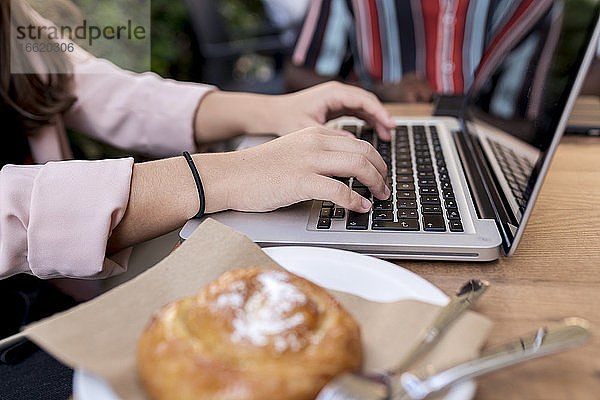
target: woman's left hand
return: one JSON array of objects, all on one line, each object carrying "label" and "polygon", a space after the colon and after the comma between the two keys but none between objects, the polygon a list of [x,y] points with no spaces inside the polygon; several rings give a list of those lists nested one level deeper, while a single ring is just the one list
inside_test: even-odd
[{"label": "woman's left hand", "polygon": [[363,89],[333,81],[331,81],[295,93],[278,96],[274,96],[274,108],[279,110],[273,123],[277,124],[275,131],[281,135],[312,126],[324,127],[325,123],[330,120],[345,115],[354,116],[364,120],[375,128],[380,138],[390,141],[390,131],[395,125],[389,114],[374,94]]},{"label": "woman's left hand", "polygon": [[390,130],[395,124],[381,103],[374,94],[360,88],[332,81],[290,94],[273,96],[219,91],[210,93],[201,101],[195,120],[195,136],[198,144],[226,139],[238,134],[275,134],[281,136],[306,127],[323,127],[328,120],[345,115],[351,115],[364,120],[375,128],[380,138],[390,140]]}]

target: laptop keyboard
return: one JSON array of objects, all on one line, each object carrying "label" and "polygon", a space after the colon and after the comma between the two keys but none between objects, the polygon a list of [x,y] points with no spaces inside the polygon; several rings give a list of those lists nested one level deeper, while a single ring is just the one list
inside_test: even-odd
[{"label": "laptop keyboard", "polygon": [[529,198],[531,194],[531,187],[528,186],[528,181],[534,166],[529,160],[522,156],[517,154],[510,148],[492,140],[488,140],[489,143],[507,182],[514,196],[520,211],[523,213],[527,204]]},{"label": "laptop keyboard", "polygon": [[374,145],[388,166],[388,180],[393,193],[388,200],[379,200],[373,197],[367,188],[355,178],[340,179],[354,190],[374,203],[372,209],[369,213],[359,213],[341,208],[328,201],[321,202],[320,216],[316,228],[320,230],[331,229],[332,221],[345,219],[345,230],[402,231],[463,232],[463,227],[444,157],[435,126],[416,125],[412,126],[401,125],[396,127],[391,142],[379,141],[373,129],[368,127],[346,126],[341,127]]}]

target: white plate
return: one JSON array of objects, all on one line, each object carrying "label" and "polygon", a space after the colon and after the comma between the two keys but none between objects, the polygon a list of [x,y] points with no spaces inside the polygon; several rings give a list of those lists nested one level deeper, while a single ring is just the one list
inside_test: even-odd
[{"label": "white plate", "polygon": [[[372,257],[362,255],[352,252],[327,248],[290,246],[266,248],[262,249],[281,266],[326,288],[351,293],[373,301],[389,302],[407,299],[414,299],[438,305],[445,305],[448,300],[447,296],[432,284],[413,273],[394,264]],[[119,399],[104,381],[78,369],[74,374],[74,396],[76,400],[111,400]],[[445,400],[469,400],[473,398],[476,388],[475,382],[471,380],[454,386],[446,395]]]}]

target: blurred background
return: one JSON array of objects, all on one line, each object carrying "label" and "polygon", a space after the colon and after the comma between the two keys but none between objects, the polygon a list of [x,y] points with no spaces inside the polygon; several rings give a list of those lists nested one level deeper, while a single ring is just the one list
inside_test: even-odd
[{"label": "blurred background", "polygon": [[[290,56],[310,0],[151,0],[151,70],[165,78],[213,84],[224,90],[241,91],[272,94],[284,93],[283,62]],[[72,130],[69,134],[76,157],[92,159],[130,155],[130,153],[97,142]],[[79,6],[94,0],[72,0]],[[137,156],[137,160],[143,160],[144,156]]]},{"label": "blurred background", "polygon": [[[166,78],[212,84],[224,90],[276,94],[285,93],[283,71],[285,61],[290,58],[306,12],[311,0],[151,0],[151,48],[150,65],[152,71]],[[128,156],[132,154],[95,141],[76,132],[68,132],[76,158],[95,159]],[[600,94],[600,64],[596,60],[589,74],[589,78],[584,85],[584,93]],[[95,5],[96,0],[71,0],[78,6],[87,9]],[[227,143],[211,150],[229,150],[233,144]],[[138,162],[146,159],[143,155],[134,155]]]}]

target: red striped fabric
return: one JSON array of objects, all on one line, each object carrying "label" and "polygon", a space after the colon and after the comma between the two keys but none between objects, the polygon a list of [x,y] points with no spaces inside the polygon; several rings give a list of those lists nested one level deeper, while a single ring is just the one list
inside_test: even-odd
[{"label": "red striped fabric", "polygon": [[488,63],[489,59],[494,55],[506,34],[512,31],[519,22],[522,17],[529,9],[537,0],[523,0],[519,5],[511,17],[493,39],[481,59],[479,69],[482,70],[484,66]]},{"label": "red striped fabric", "polygon": [[422,9],[425,34],[425,38],[426,70],[426,77],[432,86],[434,91],[439,91],[440,87],[438,82],[439,62],[437,53],[438,33],[439,26],[438,21],[439,11],[440,13],[439,4],[437,1],[422,1],[421,4]]},{"label": "red striped fabric", "polygon": [[370,20],[372,48],[371,67],[371,73],[376,80],[381,81],[383,76],[382,51],[379,24],[379,18],[376,4],[372,1],[368,1],[369,15]]},{"label": "red striped fabric", "polygon": [[[475,7],[477,0],[450,0],[446,1],[434,0],[395,0],[399,2],[410,2],[409,15],[404,17],[411,19],[416,49],[412,48],[406,53],[417,59],[407,63],[412,69],[401,70],[400,75],[415,71],[424,75],[434,91],[458,94],[464,93],[466,82],[465,68],[469,68],[469,75],[475,66],[464,64],[469,54],[464,54],[464,43],[473,39],[464,35],[469,34],[470,8]],[[386,16],[380,14],[382,8],[378,8],[378,0],[354,0],[347,3],[353,15],[355,32],[348,35],[356,35],[357,49],[347,48],[354,53],[355,69],[353,76],[361,76],[360,72],[366,72],[374,81],[381,82],[386,78],[384,62],[393,62],[385,58],[387,46],[398,45],[402,40],[388,37],[390,30],[386,28]],[[329,16],[320,17],[324,13],[329,13],[330,1],[320,0],[313,0],[297,43],[293,56],[293,62],[297,65],[303,65],[315,68],[321,54],[320,50]],[[517,26],[523,16],[528,19],[528,9],[544,3],[550,0],[519,0],[508,13],[510,17],[501,31],[492,38],[492,43],[483,50],[483,58],[480,62],[490,61],[489,54],[494,52],[499,42]],[[399,36],[408,27],[399,25],[400,18],[396,14],[396,20]],[[400,51],[400,58],[403,63],[405,54]],[[453,17],[452,26],[447,22]],[[408,10],[404,3],[402,10]],[[321,3],[329,6],[321,8]],[[489,7],[494,7],[490,1]],[[321,17],[325,22],[321,24]]]},{"label": "red striped fabric", "polygon": [[457,6],[457,10],[455,18],[454,43],[453,53],[452,57],[454,66],[453,79],[455,91],[462,91],[464,88],[463,59],[463,48],[462,44],[464,40],[465,29],[469,0],[460,0]]}]

